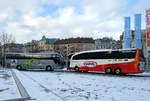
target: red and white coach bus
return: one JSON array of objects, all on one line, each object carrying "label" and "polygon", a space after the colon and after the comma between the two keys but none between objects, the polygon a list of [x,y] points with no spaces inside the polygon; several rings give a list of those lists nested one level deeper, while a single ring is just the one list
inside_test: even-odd
[{"label": "red and white coach bus", "polygon": [[83,71],[93,71],[104,72],[108,74],[111,73],[117,74],[138,73],[142,73],[143,71],[144,65],[143,61],[141,63],[141,59],[142,60],[144,59],[140,57],[140,53],[139,49],[131,48],[133,49],[124,49],[114,50],[110,49],[102,50],[94,50],[86,51],[75,53],[75,54],[71,56],[70,63],[68,70]]}]

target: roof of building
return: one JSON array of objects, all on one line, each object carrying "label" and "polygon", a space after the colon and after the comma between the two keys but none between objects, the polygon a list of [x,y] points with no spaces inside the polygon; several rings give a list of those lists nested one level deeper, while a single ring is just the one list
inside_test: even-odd
[{"label": "roof of building", "polygon": [[56,41],[55,44],[63,44],[76,43],[94,43],[94,40],[91,38],[81,38],[77,37],[79,38],[72,38],[59,40]]},{"label": "roof of building", "polygon": [[58,40],[55,38],[46,38],[44,34],[41,40],[46,42],[46,44],[53,44]]}]

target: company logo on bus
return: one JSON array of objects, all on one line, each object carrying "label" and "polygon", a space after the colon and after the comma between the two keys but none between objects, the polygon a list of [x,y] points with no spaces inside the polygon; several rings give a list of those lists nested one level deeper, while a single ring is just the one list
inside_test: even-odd
[{"label": "company logo on bus", "polygon": [[12,59],[14,60],[11,60],[11,66],[15,66],[17,64],[17,60],[16,59]]},{"label": "company logo on bus", "polygon": [[97,62],[93,61],[86,61],[88,62],[84,62],[84,65],[88,67],[95,67],[97,64]]},{"label": "company logo on bus", "polygon": [[112,59],[108,59],[108,62],[112,62]]}]

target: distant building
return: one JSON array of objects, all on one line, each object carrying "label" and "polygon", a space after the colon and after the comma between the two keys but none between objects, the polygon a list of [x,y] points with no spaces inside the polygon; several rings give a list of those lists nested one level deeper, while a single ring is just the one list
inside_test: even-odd
[{"label": "distant building", "polygon": [[118,41],[111,39],[113,38],[103,37],[105,38],[97,39],[96,38],[95,42],[96,49],[117,49],[121,48],[121,43],[118,39]]},{"label": "distant building", "polygon": [[30,41],[32,42],[28,42],[24,44],[23,52],[30,53],[40,52],[38,50],[38,45],[37,47],[38,41],[34,40]]},{"label": "distant building", "polygon": [[53,44],[59,39],[53,38],[46,38],[44,34],[41,40],[41,41],[45,41],[47,45],[48,44]]},{"label": "distant building", "polygon": [[19,53],[23,52],[23,44],[11,43],[10,44],[6,44],[5,47],[5,51],[8,52],[15,52]]},{"label": "distant building", "polygon": [[38,43],[38,50],[41,51],[54,51],[54,43],[59,39],[53,38],[46,38],[44,35],[42,38]]},{"label": "distant building", "polygon": [[24,50],[23,48],[24,52],[31,52],[29,53],[35,52],[33,53],[38,52],[43,52],[50,51],[54,51],[54,43],[55,43],[57,39],[55,38],[46,38],[44,35],[41,40],[37,41],[39,40],[33,40],[30,42],[25,43],[24,46]]},{"label": "distant building", "polygon": [[55,44],[55,51],[61,54],[65,57],[66,57],[73,53],[81,51],[90,50],[94,50],[95,48],[94,40],[91,38],[71,38],[67,39],[57,40]]},{"label": "distant building", "polygon": [[116,44],[115,49],[122,49],[122,41],[121,40],[117,40],[115,46]]}]

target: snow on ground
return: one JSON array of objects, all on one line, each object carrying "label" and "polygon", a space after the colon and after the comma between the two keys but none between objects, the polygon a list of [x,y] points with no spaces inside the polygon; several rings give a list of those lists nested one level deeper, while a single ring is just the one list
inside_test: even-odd
[{"label": "snow on ground", "polygon": [[126,74],[129,75],[134,75],[139,76],[150,77],[150,72],[143,72],[143,73],[131,74]]},{"label": "snow on ground", "polygon": [[150,101],[150,73],[148,73],[146,77],[142,77],[138,76],[139,77],[133,76],[117,76],[101,74],[102,75],[96,74],[97,75],[75,73],[55,72],[38,72],[20,71],[14,70],[16,74],[21,80],[21,81],[32,98],[36,98],[39,101],[52,101],[50,100],[57,101]]},{"label": "snow on ground", "polygon": [[16,75],[19,79],[26,90],[32,99],[36,99],[36,101],[62,101],[61,97],[58,96],[60,95],[54,95],[53,92],[51,92],[46,88],[42,85],[36,82],[29,77],[31,76],[31,78],[32,76],[32,72],[30,75],[29,73],[30,76],[29,76],[24,75],[23,73],[17,70],[12,70],[14,71]]},{"label": "snow on ground", "polygon": [[20,94],[13,78],[10,70],[4,69],[0,67],[0,100],[5,100],[10,99],[21,98]]}]

